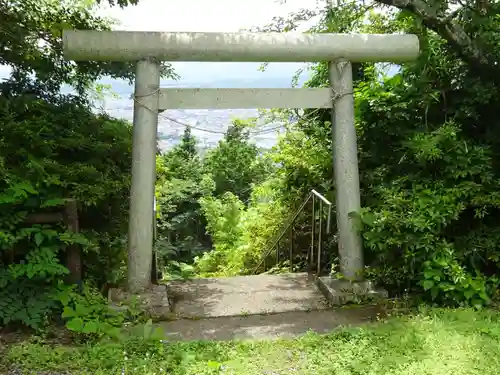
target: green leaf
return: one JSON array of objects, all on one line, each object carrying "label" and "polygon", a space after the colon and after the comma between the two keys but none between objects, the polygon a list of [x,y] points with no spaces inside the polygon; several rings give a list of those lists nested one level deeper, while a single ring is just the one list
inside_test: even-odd
[{"label": "green leaf", "polygon": [[163,330],[159,327],[155,327],[150,336],[150,339],[154,341],[159,341],[165,339],[165,334]]},{"label": "green leaf", "polygon": [[150,319],[144,324],[143,329],[143,338],[149,338],[151,334],[152,330],[152,320]]},{"label": "green leaf", "polygon": [[69,306],[65,306],[63,310],[62,317],[63,318],[68,318],[75,317],[76,315],[75,311],[70,307]]},{"label": "green leaf", "polygon": [[75,306],[75,310],[77,315],[80,316],[86,316],[90,313],[90,309],[86,306],[80,303],[77,303]]},{"label": "green leaf", "polygon": [[487,302],[491,301],[490,300],[489,296],[483,291],[479,293],[480,298]]},{"label": "green leaf", "polygon": [[104,330],[103,330],[105,334],[114,339],[122,339],[123,336],[121,330],[117,327],[109,326],[109,327]]},{"label": "green leaf", "polygon": [[375,223],[376,219],[376,217],[373,213],[369,212],[364,212],[361,217],[363,223],[368,225],[371,226]]},{"label": "green leaf", "polygon": [[215,361],[209,360],[207,364],[208,367],[212,369],[220,369],[221,365],[221,363]]},{"label": "green leaf", "polygon": [[428,290],[432,288],[434,285],[434,281],[432,280],[425,280],[422,285],[423,285],[424,290]]},{"label": "green leaf", "polygon": [[431,297],[434,301],[436,299],[439,293],[439,288],[437,287],[432,287],[431,290]]},{"label": "green leaf", "polygon": [[66,327],[70,330],[72,331],[81,333],[83,329],[84,323],[82,319],[78,317],[72,319],[66,323]]},{"label": "green leaf", "polygon": [[476,294],[475,290],[468,288],[470,289],[465,290],[464,293],[465,298],[470,299]]},{"label": "green leaf", "polygon": [[97,322],[93,321],[89,321],[84,324],[82,331],[84,333],[90,334],[91,333],[98,333],[99,331],[99,326]]},{"label": "green leaf", "polygon": [[62,292],[58,293],[57,297],[63,306],[67,307],[71,299],[70,294],[64,291],[60,291]]},{"label": "green leaf", "polygon": [[473,299],[471,303],[472,303],[472,307],[473,305],[476,309],[480,309],[484,307],[484,301],[483,301],[479,299]]},{"label": "green leaf", "polygon": [[37,232],[34,237],[36,246],[40,246],[43,242],[44,240],[44,236],[41,232]]}]

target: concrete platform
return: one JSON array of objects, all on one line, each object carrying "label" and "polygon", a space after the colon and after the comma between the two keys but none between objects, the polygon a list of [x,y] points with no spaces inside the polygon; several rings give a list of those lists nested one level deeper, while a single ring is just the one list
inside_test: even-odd
[{"label": "concrete platform", "polygon": [[328,302],[313,281],[309,279],[307,273],[296,273],[292,274],[242,276],[226,278],[212,278],[170,282],[168,286],[168,294],[172,301],[172,311],[177,317],[194,319],[283,313],[288,312],[302,312],[324,310],[328,308]]},{"label": "concrete platform", "polygon": [[269,315],[255,315],[212,318],[196,320],[188,319],[156,323],[165,332],[167,340],[177,341],[182,340],[231,340],[292,338],[312,331],[319,333],[326,333],[344,326],[358,326],[366,324],[385,315],[385,311],[377,306],[350,306],[326,310],[306,312],[305,311],[291,312]]}]

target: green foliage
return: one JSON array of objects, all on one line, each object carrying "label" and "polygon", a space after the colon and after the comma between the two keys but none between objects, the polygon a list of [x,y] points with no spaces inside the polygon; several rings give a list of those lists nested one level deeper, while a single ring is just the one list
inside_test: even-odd
[{"label": "green foliage", "polygon": [[65,321],[65,325],[68,330],[74,334],[76,338],[81,338],[87,341],[96,341],[97,339],[110,341],[121,341],[132,338],[149,341],[159,341],[165,337],[164,331],[157,327],[153,327],[152,319],[145,319],[145,315],[140,310],[135,308],[134,301],[130,301],[119,309],[109,306],[108,301],[95,289],[87,285],[84,289],[82,293],[76,293],[74,287],[62,286],[61,290],[56,296],[57,300],[62,304],[63,308],[62,317]]},{"label": "green foliage", "polygon": [[263,254],[269,250],[269,241],[282,227],[283,219],[288,212],[288,208],[279,195],[276,185],[280,180],[276,179],[271,179],[260,185],[254,186],[251,197],[246,207],[233,193],[226,193],[220,198],[209,197],[201,200],[202,207],[208,222],[207,228],[213,239],[214,249],[195,260],[195,269],[200,275],[213,276],[219,275],[232,276],[252,273],[255,268],[262,258]]},{"label": "green foliage", "polygon": [[[131,127],[126,122],[113,119],[92,109],[89,102],[93,91],[99,94],[101,87],[94,82],[103,75],[119,78],[132,78],[133,63],[65,61],[62,55],[62,31],[69,29],[109,30],[111,22],[96,15],[96,1],[30,1],[15,1],[7,0],[0,3],[1,24],[0,31],[1,44],[5,47],[0,54],[0,63],[13,69],[11,75],[0,87],[0,325],[21,323],[37,330],[63,309],[57,299],[66,289],[62,283],[68,273],[64,263],[68,246],[78,246],[82,250],[84,277],[92,284],[97,286],[122,279],[126,258],[124,243],[127,226],[127,219],[131,155]],[[60,212],[67,199],[75,199],[78,203],[79,234],[70,233],[62,223],[46,224],[33,224],[26,222],[27,215]],[[77,89],[78,96],[59,95],[64,84]],[[137,2],[120,0],[116,4],[123,6]],[[165,65],[164,74],[170,74],[169,65]],[[92,324],[83,328],[90,331]]]},{"label": "green foliage", "polygon": [[[358,215],[364,240],[367,276],[382,284],[394,294],[417,293],[436,303],[481,306],[489,304],[496,297],[498,284],[499,239],[497,226],[499,211],[498,187],[499,179],[498,165],[500,136],[495,115],[499,87],[490,74],[496,68],[492,65],[489,70],[479,70],[470,57],[479,47],[488,58],[494,55],[493,46],[498,34],[493,15],[497,5],[490,4],[486,11],[478,15],[470,8],[462,9],[458,20],[441,22],[451,22],[485,43],[466,51],[458,51],[458,46],[466,42],[461,36],[451,43],[449,34],[429,22],[427,11],[409,7],[403,12],[374,13],[360,4],[340,4],[328,11],[318,10],[319,22],[312,31],[392,33],[409,32],[418,34],[422,52],[417,62],[400,66],[400,72],[390,77],[383,76],[383,67],[364,63],[362,75],[355,77],[356,122],[361,181],[363,211]],[[282,138],[270,156],[281,166],[273,187],[280,208],[274,212],[288,211],[313,188],[334,193],[333,173],[331,166],[332,144],[328,110],[296,112],[274,111],[283,118],[292,115],[300,117],[297,124]],[[326,64],[314,64],[308,87],[323,87],[327,85],[328,73]],[[306,236],[310,228],[296,227],[297,236]],[[276,232],[262,230],[262,244]],[[264,218],[262,213],[251,221],[259,222]],[[286,215],[282,214],[274,219],[281,222]],[[428,31],[428,26],[446,39]],[[457,54],[465,58],[465,62],[457,58]],[[299,18],[309,18],[303,13]]]},{"label": "green foliage", "polygon": [[[252,121],[235,120],[218,146],[201,159],[196,150],[196,140],[191,134],[191,130],[187,126],[181,143],[157,159],[157,168],[158,236],[157,247],[169,278],[184,278],[195,272],[206,275],[225,274],[235,274],[246,272],[249,265],[246,254],[252,253],[253,263],[260,254],[244,249],[243,243],[250,243],[250,237],[243,238],[240,217],[245,211],[245,206],[251,204],[250,196],[254,187],[266,179],[273,169],[271,159],[262,157],[255,145],[249,142],[249,128],[255,125]],[[189,265],[195,260],[194,269]]]},{"label": "green foliage", "polygon": [[180,262],[169,260],[164,269],[164,280],[186,280],[196,276],[195,269],[193,265],[182,262]]},{"label": "green foliage", "polygon": [[75,293],[74,288],[67,288],[56,295],[63,307],[62,317],[66,322],[67,329],[77,334],[93,338],[98,338],[104,336],[118,339],[120,336],[120,330],[124,322],[124,315],[110,308],[105,298],[98,292],[89,287],[85,287],[82,294]]},{"label": "green foliage", "polygon": [[[443,303],[456,303],[479,306],[489,303],[498,284],[495,236],[486,248],[478,247],[475,243],[482,241],[498,214],[498,173],[495,167],[497,155],[494,151],[499,137],[483,124],[491,121],[488,108],[494,105],[493,92],[498,90],[489,83],[482,83],[472,76],[465,65],[453,61],[447,54],[444,45],[431,36],[426,41],[433,54],[424,55],[418,63],[384,82],[358,86],[358,100],[363,180],[366,201],[364,236],[372,267],[370,273],[390,288],[424,292],[432,300]],[[390,146],[390,153],[375,146],[376,141]],[[481,237],[477,237],[477,227],[482,229]],[[461,77],[462,83],[456,82],[456,76]]]},{"label": "green foliage", "polygon": [[[236,250],[239,246],[242,232],[240,224],[241,220],[241,216],[244,211],[244,205],[232,192],[226,192],[221,198],[207,197],[201,198],[200,203],[204,214],[207,219],[207,230],[210,234],[215,248],[201,257],[196,259],[195,265],[201,275],[207,275],[230,272],[234,274],[234,270],[227,269],[235,263],[232,259],[236,254]],[[236,273],[241,270],[237,270]]]},{"label": "green foliage", "polygon": [[157,217],[158,235],[156,247],[163,265],[168,265],[168,261],[192,262],[195,257],[211,247],[210,239],[206,234],[206,222],[198,202],[201,197],[211,195],[215,185],[210,177],[203,173],[201,160],[196,150],[196,140],[191,134],[191,130],[187,126],[181,143],[165,154],[157,157],[157,186],[156,190],[157,202]]},{"label": "green foliage", "polygon": [[[61,97],[49,102],[17,97],[8,98],[4,96],[0,99],[1,126],[0,157],[3,162],[0,168],[0,204],[2,208],[0,215],[0,303],[9,307],[2,311],[0,324],[20,321],[36,329],[45,321],[49,312],[57,308],[51,300],[58,289],[58,281],[69,272],[61,262],[66,246],[77,245],[83,249],[84,263],[89,265],[87,277],[97,282],[104,282],[113,269],[104,274],[98,263],[109,265],[116,270],[124,255],[117,256],[110,238],[122,235],[126,229],[126,199],[128,195],[131,146],[131,133],[129,125],[103,115],[97,116],[71,97]],[[60,210],[67,198],[77,199],[80,207],[79,218],[82,233],[71,233],[58,224],[28,225],[24,223],[26,215],[53,209]]]},{"label": "green foliage", "polygon": [[257,146],[249,142],[249,128],[255,126],[254,120],[242,120],[236,119],[228,129],[224,137],[215,149],[207,153],[204,168],[212,177],[215,183],[215,195],[220,196],[227,192],[232,192],[245,203],[250,197],[252,184],[257,184],[263,181],[269,174],[272,169],[270,165],[260,156]]},{"label": "green foliage", "polygon": [[418,312],[409,316],[388,318],[361,328],[339,328],[328,334],[311,332],[292,340],[257,340],[169,342],[147,341],[137,338],[128,339],[117,343],[101,342],[89,345],[67,347],[36,342],[21,343],[10,347],[0,361],[0,370],[3,361],[6,370],[17,369],[19,373],[51,373],[70,372],[75,375],[157,375],[161,374],[182,375],[212,375],[216,374],[259,375],[267,371],[279,374],[295,373],[304,374],[346,374],[398,375],[447,374],[452,368],[455,375],[491,375],[499,373],[498,347],[500,339],[500,318],[498,312],[467,309],[449,310],[421,308]]},{"label": "green foliage", "polygon": [[[80,0],[70,1],[40,0],[25,0],[21,1],[7,0],[0,3],[0,12],[2,23],[0,30],[1,45],[7,46],[0,55],[0,64],[12,67],[13,71],[11,78],[8,82],[9,90],[20,91],[31,94],[34,89],[42,89],[44,96],[57,94],[64,83],[75,87],[81,96],[85,96],[89,87],[99,78],[105,75],[115,78],[124,78],[132,80],[134,71],[134,62],[80,62],[76,63],[62,58],[62,34],[64,30],[78,29],[89,30],[109,30],[112,24],[110,20],[97,16],[94,1]],[[169,64],[165,64],[162,74],[175,76]],[[118,5],[123,6],[137,1],[118,0]],[[112,5],[116,2],[110,1]]]}]

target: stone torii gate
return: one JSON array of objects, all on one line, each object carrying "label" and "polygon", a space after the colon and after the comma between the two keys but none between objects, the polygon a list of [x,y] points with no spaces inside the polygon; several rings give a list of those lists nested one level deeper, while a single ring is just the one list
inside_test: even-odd
[{"label": "stone torii gate", "polygon": [[[62,33],[65,59],[80,61],[137,61],[133,123],[132,184],[131,188],[128,247],[128,287],[130,292],[140,292],[150,285],[153,244],[153,206],[156,169],[156,151],[158,112],[166,109],[265,108],[332,108],[333,163],[335,172],[337,224],[339,232],[339,249],[341,273],[348,279],[354,281],[361,280],[364,264],[361,238],[354,228],[348,213],[360,211],[360,195],[351,62],[401,62],[414,60],[419,55],[419,43],[416,35],[388,34],[338,34],[266,33],[238,33],[91,31],[69,30]],[[273,62],[329,62],[330,88],[254,89],[160,89],[160,61]]]}]

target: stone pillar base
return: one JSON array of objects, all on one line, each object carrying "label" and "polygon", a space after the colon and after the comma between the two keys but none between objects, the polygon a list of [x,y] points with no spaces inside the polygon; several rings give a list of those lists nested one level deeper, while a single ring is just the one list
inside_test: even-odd
[{"label": "stone pillar base", "polygon": [[364,303],[376,300],[384,299],[388,298],[388,293],[384,289],[375,287],[371,281],[350,282],[345,280],[341,280],[330,277],[319,277],[316,282],[318,287],[332,305],[337,306],[343,305],[349,303]]},{"label": "stone pillar base", "polygon": [[167,289],[167,285],[151,285],[149,289],[139,294],[133,294],[119,288],[110,288],[108,294],[108,303],[114,308],[120,310],[125,309],[127,304],[130,304],[135,297],[139,305],[147,315],[156,320],[167,320],[171,319],[173,315],[168,297]]}]

